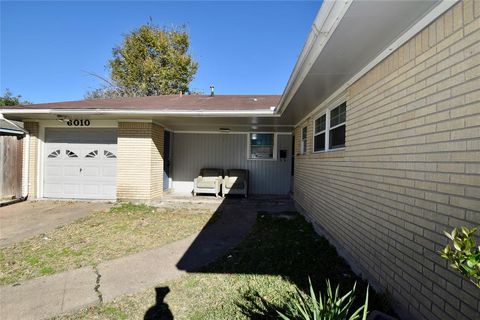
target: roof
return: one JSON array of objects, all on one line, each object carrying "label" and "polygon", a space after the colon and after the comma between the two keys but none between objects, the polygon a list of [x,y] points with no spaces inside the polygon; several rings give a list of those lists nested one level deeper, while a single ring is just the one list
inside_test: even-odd
[{"label": "roof", "polygon": [[23,124],[19,122],[2,119],[0,119],[0,132],[6,133],[10,133],[22,135],[24,132],[23,128]]},{"label": "roof", "polygon": [[11,106],[1,107],[5,110],[18,109],[28,110],[49,109],[60,109],[64,110],[68,109],[117,110],[163,110],[186,111],[196,111],[203,110],[214,111],[219,110],[224,111],[247,110],[271,110],[272,107],[276,107],[280,99],[281,95],[217,95],[213,96],[207,95],[166,95],[162,96],[132,97],[127,97],[111,99],[98,99],[37,104]]}]

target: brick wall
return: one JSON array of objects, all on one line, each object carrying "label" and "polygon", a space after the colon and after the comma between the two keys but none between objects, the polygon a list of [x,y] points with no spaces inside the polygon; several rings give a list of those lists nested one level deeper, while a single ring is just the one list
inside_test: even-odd
[{"label": "brick wall", "polygon": [[346,147],[344,151],[312,154],[313,117],[295,129],[295,154],[299,154],[301,127],[308,125],[307,155],[298,155],[295,162],[295,199],[308,215],[337,245],[354,266],[373,282],[388,290],[406,318],[423,319],[480,319],[480,291],[449,268],[436,252],[447,243],[442,231],[461,225],[472,226],[480,224],[480,1],[461,1],[393,53],[349,88],[347,94]]},{"label": "brick wall", "polygon": [[119,122],[118,127],[118,133],[117,148],[118,152],[117,163],[117,198],[125,200],[148,200],[162,195],[163,187],[163,160],[162,156],[163,150],[163,128],[152,123],[134,122]]},{"label": "brick wall", "polygon": [[39,126],[38,122],[24,122],[24,127],[29,133],[30,137],[28,161],[28,199],[32,200],[38,198],[37,189],[38,167],[38,157],[39,135]]},{"label": "brick wall", "polygon": [[158,125],[152,123],[152,132],[151,155],[151,182],[150,199],[162,196],[163,190],[163,173],[164,133],[164,128]]}]

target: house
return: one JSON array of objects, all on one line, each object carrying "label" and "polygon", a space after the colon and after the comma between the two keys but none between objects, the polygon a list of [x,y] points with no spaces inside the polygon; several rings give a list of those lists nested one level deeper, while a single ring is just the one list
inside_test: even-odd
[{"label": "house", "polygon": [[329,238],[355,269],[377,287],[388,290],[404,319],[478,319],[480,312],[479,290],[449,268],[437,253],[446,242],[442,232],[461,225],[478,226],[480,222],[480,4],[476,1],[347,1],[323,2],[303,49],[282,96],[171,96],[81,101],[10,107],[0,110],[7,118],[24,121],[30,137],[28,152],[28,193],[31,198],[53,197],[151,200],[160,197],[165,189],[190,191],[195,177],[201,167],[246,168],[250,170],[251,193],[259,194],[292,194],[299,208],[325,236]]}]

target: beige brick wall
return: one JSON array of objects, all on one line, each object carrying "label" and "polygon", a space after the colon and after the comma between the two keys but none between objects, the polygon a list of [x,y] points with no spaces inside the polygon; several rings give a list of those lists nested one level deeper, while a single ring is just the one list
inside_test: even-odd
[{"label": "beige brick wall", "polygon": [[164,141],[164,128],[158,125],[154,124],[152,126],[152,133],[151,156],[151,175],[151,183],[150,198],[154,198],[162,196],[163,190],[163,163]]},{"label": "beige brick wall", "polygon": [[125,200],[149,200],[155,197],[161,196],[163,191],[163,128],[152,123],[136,122],[119,122],[118,127],[118,147],[117,168],[117,198]]},{"label": "beige brick wall", "polygon": [[30,137],[28,161],[28,199],[32,200],[38,197],[37,185],[38,171],[38,157],[39,135],[39,126],[38,122],[28,122],[24,122],[24,127],[29,133]]},{"label": "beige brick wall", "polygon": [[397,50],[349,88],[347,94],[346,149],[342,151],[312,154],[313,117],[295,129],[295,154],[299,153],[301,127],[308,125],[307,154],[295,159],[295,200],[308,214],[338,245],[363,274],[390,292],[396,302],[402,306],[407,318],[420,319],[480,319],[480,291],[450,268],[437,252],[447,242],[442,232],[459,225],[480,226],[480,1],[461,1]]}]

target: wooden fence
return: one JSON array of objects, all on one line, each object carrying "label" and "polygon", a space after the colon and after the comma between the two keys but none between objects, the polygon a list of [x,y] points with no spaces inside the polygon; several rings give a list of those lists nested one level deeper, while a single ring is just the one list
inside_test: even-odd
[{"label": "wooden fence", "polygon": [[22,175],[23,153],[23,140],[21,136],[9,135],[0,136],[0,200],[15,199],[22,197]]}]

